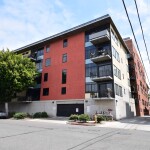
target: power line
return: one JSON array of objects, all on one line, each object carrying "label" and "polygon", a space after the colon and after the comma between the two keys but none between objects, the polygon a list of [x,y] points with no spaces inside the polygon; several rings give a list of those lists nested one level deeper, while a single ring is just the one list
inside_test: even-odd
[{"label": "power line", "polygon": [[136,1],[137,0],[134,0],[136,7],[137,12],[140,25],[142,33],[142,35],[145,47],[147,54],[149,62],[150,65],[150,60],[147,47],[145,39],[143,30],[140,18],[138,8]]},{"label": "power line", "polygon": [[128,20],[129,21],[132,32],[133,35],[137,46],[138,51],[140,55],[140,56],[144,69],[145,72],[149,83],[150,84],[148,76],[146,71],[145,68],[141,54],[141,52],[140,52],[138,44],[136,39],[132,25],[128,14],[126,6],[124,0],[122,0],[124,7]]}]

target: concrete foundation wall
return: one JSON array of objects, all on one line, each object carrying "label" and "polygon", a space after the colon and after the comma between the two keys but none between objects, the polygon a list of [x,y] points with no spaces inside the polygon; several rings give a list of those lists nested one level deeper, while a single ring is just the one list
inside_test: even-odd
[{"label": "concrete foundation wall", "polygon": [[30,103],[9,103],[9,112],[26,112],[32,115],[33,114],[37,112],[43,112],[43,111],[47,112],[50,117],[52,117],[56,116],[57,112],[57,104],[83,104],[84,102],[84,100],[65,100],[67,101],[61,100],[56,101],[49,100],[51,101],[34,101]]},{"label": "concrete foundation wall", "polygon": [[116,120],[116,114],[115,105],[115,101],[113,100],[98,100],[90,99],[86,99],[84,105],[84,111],[87,115],[88,113],[92,118],[94,114],[97,113],[108,112],[108,109],[112,109],[112,112],[111,113]]}]

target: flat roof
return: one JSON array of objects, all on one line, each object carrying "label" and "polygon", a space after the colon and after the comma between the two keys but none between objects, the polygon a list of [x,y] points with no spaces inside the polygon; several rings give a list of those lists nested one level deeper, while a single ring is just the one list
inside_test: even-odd
[{"label": "flat roof", "polygon": [[128,49],[123,40],[117,29],[110,16],[110,15],[106,14],[108,15],[105,15],[101,17],[95,19],[82,24],[69,29],[59,33],[43,39],[27,45],[17,49],[12,52],[18,53],[16,52],[23,52],[27,50],[31,50],[31,49],[45,45],[52,41],[53,41],[57,39],[64,38],[68,36],[79,32],[86,31],[93,28],[94,27],[95,27],[109,23],[113,26],[114,29],[117,34],[118,38],[119,38],[126,49],[128,52]]}]

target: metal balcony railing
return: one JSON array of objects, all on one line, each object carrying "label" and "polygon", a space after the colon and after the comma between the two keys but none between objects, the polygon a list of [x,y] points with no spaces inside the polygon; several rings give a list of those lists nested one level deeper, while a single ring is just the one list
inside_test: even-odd
[{"label": "metal balcony railing", "polygon": [[111,58],[111,51],[106,49],[101,49],[103,50],[98,50],[92,53],[90,53],[90,55],[91,61],[96,62],[104,61],[112,59]]}]

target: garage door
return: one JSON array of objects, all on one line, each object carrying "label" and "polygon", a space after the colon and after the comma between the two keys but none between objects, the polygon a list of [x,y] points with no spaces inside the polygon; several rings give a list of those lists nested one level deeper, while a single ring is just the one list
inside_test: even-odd
[{"label": "garage door", "polygon": [[64,116],[68,117],[69,116],[72,114],[83,114],[84,112],[84,104],[57,104],[57,116]]}]

